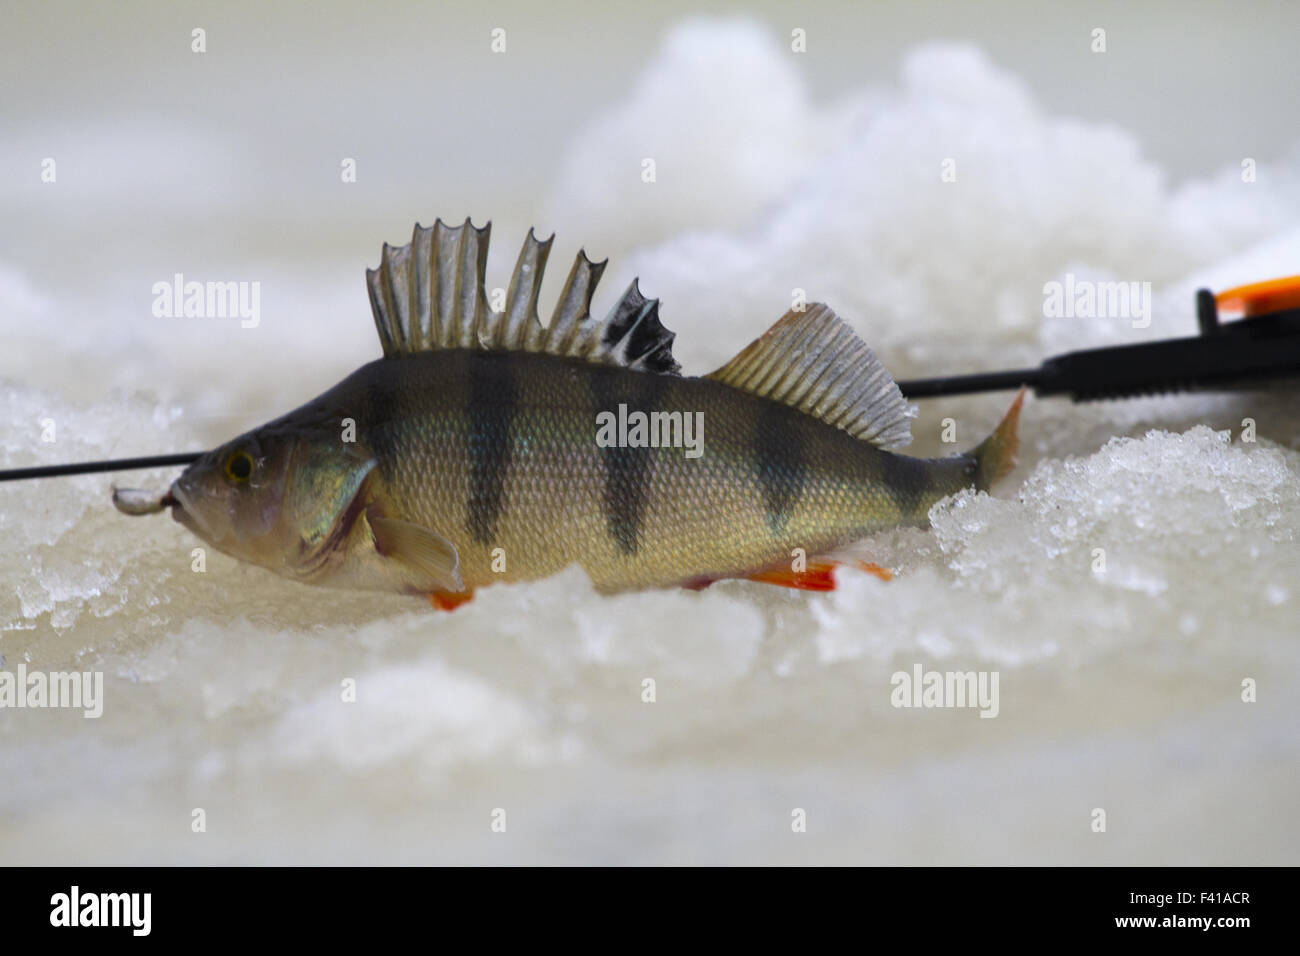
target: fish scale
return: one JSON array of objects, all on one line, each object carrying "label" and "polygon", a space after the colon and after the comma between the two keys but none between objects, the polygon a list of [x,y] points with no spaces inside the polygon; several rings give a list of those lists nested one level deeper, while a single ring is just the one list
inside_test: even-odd
[{"label": "fish scale", "polygon": [[[777,403],[704,379],[660,379],[658,388],[647,389],[648,373],[596,367],[546,355],[457,351],[432,352],[371,365],[335,399],[341,409],[364,403],[365,396],[393,392],[401,401],[379,403],[379,417],[359,428],[359,440],[379,461],[372,501],[456,543],[466,587],[545,576],[577,562],[603,591],[670,585],[704,577],[725,577],[788,562],[793,548],[814,556],[889,526],[922,521],[931,503],[970,484],[970,458],[932,460],[925,471],[910,467],[908,459],[850,437]],[[689,460],[680,447],[603,449],[596,446],[597,416],[623,402],[635,410],[703,414],[703,456]],[[484,382],[519,382],[507,411],[465,398]],[[494,494],[476,493],[471,478],[478,460],[496,462]],[[612,470],[609,457],[622,454],[629,467],[621,475]],[[493,571],[493,552],[503,549],[506,571]],[[501,389],[494,404],[505,403],[510,392]],[[795,445],[805,450],[796,458],[786,452]]]}]

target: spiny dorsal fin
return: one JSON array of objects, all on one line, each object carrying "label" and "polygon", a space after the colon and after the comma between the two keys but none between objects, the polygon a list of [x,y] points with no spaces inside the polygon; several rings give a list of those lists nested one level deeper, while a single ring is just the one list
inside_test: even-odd
[{"label": "spiny dorsal fin", "polygon": [[906,402],[893,379],[868,346],[825,304],[813,303],[804,311],[789,311],[765,333],[727,363],[706,377],[788,405],[883,448],[896,448],[911,442],[910,421],[917,411]]},{"label": "spiny dorsal fin", "polygon": [[590,302],[607,262],[592,262],[583,250],[577,255],[548,326],[542,326],[537,313],[538,296],[553,237],[540,241],[530,229],[509,284],[504,312],[493,312],[488,305],[483,285],[491,224],[477,230],[468,219],[459,227],[448,227],[439,219],[431,229],[416,225],[410,245],[399,247],[384,246],[380,267],[366,272],[374,319],[386,358],[435,349],[478,348],[489,350],[523,350],[579,358],[589,362],[663,374],[678,374],[681,369],[671,353],[674,334],[663,327],[658,318],[658,301],[644,298],[634,280],[603,321],[590,318]]}]

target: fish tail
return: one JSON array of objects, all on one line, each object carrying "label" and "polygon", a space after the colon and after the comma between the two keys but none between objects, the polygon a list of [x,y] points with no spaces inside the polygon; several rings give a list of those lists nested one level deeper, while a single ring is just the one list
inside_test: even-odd
[{"label": "fish tail", "polygon": [[987,491],[993,484],[1012,470],[1016,465],[1019,442],[1017,430],[1019,417],[1026,390],[1022,387],[998,426],[972,453],[976,460],[975,485],[978,490]]}]

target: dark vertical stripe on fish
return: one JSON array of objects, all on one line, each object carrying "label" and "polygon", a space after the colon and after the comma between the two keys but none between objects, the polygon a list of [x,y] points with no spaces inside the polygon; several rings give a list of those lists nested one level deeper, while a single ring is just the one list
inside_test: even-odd
[{"label": "dark vertical stripe on fish", "polygon": [[930,505],[940,489],[942,463],[938,461],[933,462],[888,453],[883,459],[880,479],[885,486],[891,489],[900,513],[915,519],[924,518]]},{"label": "dark vertical stripe on fish", "polygon": [[470,476],[467,506],[467,527],[476,542],[486,545],[494,539],[498,520],[505,505],[505,489],[512,457],[512,426],[518,398],[518,387],[511,363],[496,355],[475,353],[470,360],[467,372],[469,392],[467,446],[470,465]]},{"label": "dark vertical stripe on fish", "polygon": [[[648,447],[609,447],[600,449],[605,473],[603,501],[608,533],[624,555],[636,554],[649,496],[655,450]],[[657,375],[644,375],[628,381],[602,370],[590,377],[593,401],[592,438],[594,443],[596,432],[596,414],[609,411],[618,419],[620,403],[626,405],[629,417],[635,411],[649,413],[658,410],[666,379]]]},{"label": "dark vertical stripe on fish", "polygon": [[764,400],[755,422],[754,443],[754,464],[762,491],[768,525],[773,534],[783,533],[793,509],[802,495],[807,476],[807,465],[801,430],[797,427],[791,409],[772,401]]},{"label": "dark vertical stripe on fish", "polygon": [[371,449],[379,463],[379,470],[392,479],[392,465],[398,461],[393,430],[390,426],[397,418],[397,390],[403,385],[402,380],[395,374],[377,377],[360,395],[365,403],[364,414],[356,415],[357,409],[343,409],[340,421],[340,435],[342,435],[342,419],[352,417],[356,423],[356,440],[364,446]]}]

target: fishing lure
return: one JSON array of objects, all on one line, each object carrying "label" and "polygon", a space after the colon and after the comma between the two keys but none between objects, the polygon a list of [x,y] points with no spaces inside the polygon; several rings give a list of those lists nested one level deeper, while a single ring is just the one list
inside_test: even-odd
[{"label": "fishing lure", "polygon": [[[489,583],[541,578],[577,562],[602,592],[673,586],[702,587],[721,578],[748,578],[816,590],[833,586],[827,554],[873,532],[904,524],[924,524],[932,504],[966,487],[986,489],[1013,466],[1023,389],[996,430],[971,452],[928,461],[895,453],[910,440],[911,408],[876,356],[830,308],[818,303],[788,314],[725,365],[704,377],[682,377],[655,299],[646,299],[634,280],[602,321],[590,317],[590,302],[605,265],[578,254],[548,325],[540,323],[536,304],[551,244],[528,232],[500,313],[489,309],[483,287],[490,226],[475,228],[468,220],[459,227],[417,225],[410,245],[384,248],[380,267],[366,274],[382,355],[310,402],[199,457],[161,497],[119,489],[114,501],[123,512],[141,514],[169,509],[176,520],[218,550],[307,584],[425,594],[439,607],[453,607]],[[793,571],[792,553],[811,556],[806,568]]]}]

